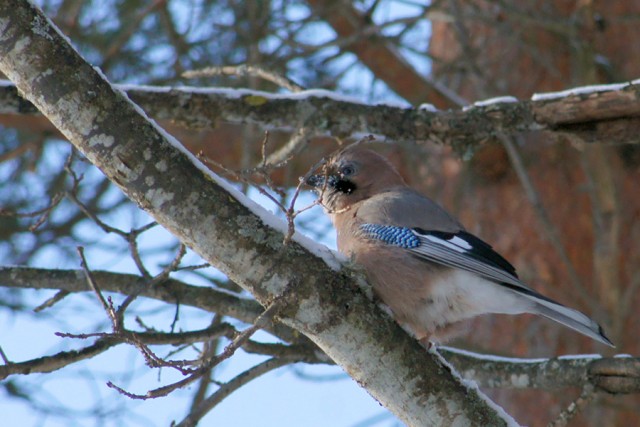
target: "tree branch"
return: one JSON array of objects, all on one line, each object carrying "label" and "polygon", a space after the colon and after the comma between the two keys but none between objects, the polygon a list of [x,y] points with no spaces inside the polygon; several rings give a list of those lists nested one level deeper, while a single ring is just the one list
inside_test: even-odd
[{"label": "tree branch", "polygon": [[619,394],[640,392],[640,358],[622,357],[604,358],[594,355],[566,356],[548,359],[525,359],[491,356],[450,348],[441,348],[437,350],[454,366],[463,377],[475,381],[483,387],[514,389],[525,389],[532,388],[545,390],[592,385],[598,390]]},{"label": "tree branch", "polygon": [[[434,111],[418,108],[405,108],[387,105],[367,105],[327,91],[314,90],[285,95],[242,89],[238,90],[158,87],[119,86],[154,119],[172,121],[181,126],[194,129],[213,128],[219,122],[250,123],[269,128],[291,129],[292,123],[303,123],[310,136],[330,134],[342,138],[371,133],[390,141],[431,141],[451,145],[460,150],[475,146],[502,133],[508,135],[528,131],[545,131],[556,137],[579,138],[591,143],[640,143],[640,85],[636,82],[625,84],[586,87],[553,94],[541,94],[528,101],[505,98],[478,102],[463,110]],[[36,114],[35,108],[19,96],[16,87],[0,83],[0,114]]]},{"label": "tree branch", "polygon": [[[93,163],[130,198],[193,250],[255,296],[265,306],[286,292],[295,292],[294,304],[288,305],[279,313],[283,322],[305,334],[376,398],[408,425],[472,424],[505,425],[508,421],[483,399],[479,391],[465,386],[439,359],[428,353],[372,302],[367,289],[345,271],[337,272],[340,266],[327,252],[298,236],[283,244],[286,227],[204,167],[177,142],[151,121],[117,89],[113,89],[100,73],[84,61],[38,9],[26,0],[0,3],[0,68],[29,100]],[[299,274],[303,264],[306,274]]]},{"label": "tree branch", "polygon": [[[169,278],[152,286],[148,286],[149,281],[138,275],[93,270],[92,275],[99,284],[102,291],[109,292],[117,292],[125,296],[137,293],[141,296],[163,301],[172,304],[180,304],[199,308],[214,313],[231,317],[250,324],[263,312],[262,306],[254,300],[237,296],[210,288],[192,286],[178,280]],[[0,286],[28,289],[45,289],[62,290],[68,292],[86,292],[90,291],[82,270],[54,270],[12,266],[10,267],[0,267]],[[289,328],[280,324],[267,325],[264,329],[288,342],[297,342],[296,334]]]},{"label": "tree branch", "polygon": [[[62,351],[50,356],[45,356],[30,360],[0,365],[0,381],[14,374],[26,375],[34,373],[45,373],[52,372],[83,360],[90,359],[114,346],[127,342],[126,335],[134,336],[141,342],[147,345],[160,345],[164,344],[173,345],[201,342],[220,336],[233,337],[236,331],[231,325],[223,323],[214,327],[201,330],[178,333],[143,332],[135,332],[124,330],[119,334],[98,334],[99,338],[92,344],[79,350]],[[97,335],[96,334],[78,335],[71,335],[63,333],[57,333],[58,336],[69,338],[90,338]],[[259,348],[260,343],[249,342],[248,347],[253,350],[257,344]]]}]

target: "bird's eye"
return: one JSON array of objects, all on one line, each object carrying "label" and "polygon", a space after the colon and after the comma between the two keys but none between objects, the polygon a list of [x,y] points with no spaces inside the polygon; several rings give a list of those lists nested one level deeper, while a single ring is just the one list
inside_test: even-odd
[{"label": "bird's eye", "polygon": [[345,177],[353,175],[355,173],[355,169],[354,166],[350,165],[344,165],[340,170],[341,175],[345,176]]}]

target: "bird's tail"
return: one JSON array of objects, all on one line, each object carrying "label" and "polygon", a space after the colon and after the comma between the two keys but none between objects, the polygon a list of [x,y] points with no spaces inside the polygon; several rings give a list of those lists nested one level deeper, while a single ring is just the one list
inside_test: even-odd
[{"label": "bird's tail", "polygon": [[615,347],[611,341],[606,337],[602,328],[600,325],[582,313],[578,311],[546,299],[535,298],[535,304],[532,312],[540,315],[557,322],[602,343],[612,347]]}]

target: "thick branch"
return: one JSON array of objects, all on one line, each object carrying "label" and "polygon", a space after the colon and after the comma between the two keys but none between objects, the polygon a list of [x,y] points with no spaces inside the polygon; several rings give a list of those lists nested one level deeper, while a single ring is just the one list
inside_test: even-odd
[{"label": "thick branch", "polygon": [[[246,323],[251,323],[263,312],[263,308],[254,300],[234,296],[229,293],[209,288],[188,285],[175,279],[168,279],[152,286],[148,286],[148,281],[140,276],[136,275],[93,270],[92,274],[102,290],[108,292],[117,292],[125,296],[138,293],[142,296],[159,300],[172,304],[177,304],[190,306],[238,319]],[[4,287],[63,290],[71,292],[81,292],[90,291],[82,271],[78,270],[42,269],[37,268],[13,266],[9,267],[0,267],[0,286]],[[290,329],[276,326],[273,332],[286,341],[294,340]]]},{"label": "thick branch", "polygon": [[453,365],[463,377],[473,380],[484,387],[514,389],[525,389],[532,388],[549,390],[570,387],[583,387],[591,383],[597,389],[612,393],[640,393],[640,359],[627,357],[604,358],[592,355],[559,357],[550,359],[521,359],[490,356],[448,348],[442,348],[438,351]]},{"label": "thick branch", "polygon": [[[452,145],[462,150],[496,137],[498,133],[512,134],[528,131],[545,131],[557,136],[578,137],[588,142],[611,143],[640,143],[640,84],[600,86],[562,93],[557,96],[539,96],[531,100],[517,101],[511,98],[496,102],[481,102],[463,110],[433,112],[426,109],[401,107],[386,105],[368,105],[325,91],[306,91],[291,95],[278,95],[248,90],[210,89],[124,86],[128,95],[156,119],[175,123],[188,128],[214,128],[218,122],[250,123],[270,128],[291,129],[292,124],[303,122],[310,136],[330,134],[339,137],[345,137],[371,133],[392,141],[433,141]],[[34,107],[19,97],[15,86],[0,84],[0,114],[34,114]]]},{"label": "thick branch", "polygon": [[477,391],[466,387],[439,360],[428,353],[375,305],[353,277],[335,271],[337,263],[317,248],[310,252],[311,244],[298,236],[284,246],[283,241],[286,227],[203,167],[180,145],[147,119],[143,113],[79,56],[36,8],[26,0],[0,3],[0,68],[29,100],[93,163],[97,166],[133,200],[194,251],[250,292],[264,305],[283,295],[291,302],[280,314],[283,322],[302,332],[310,338],[376,398],[409,425],[432,425],[461,424],[506,425],[506,420],[484,401]]}]

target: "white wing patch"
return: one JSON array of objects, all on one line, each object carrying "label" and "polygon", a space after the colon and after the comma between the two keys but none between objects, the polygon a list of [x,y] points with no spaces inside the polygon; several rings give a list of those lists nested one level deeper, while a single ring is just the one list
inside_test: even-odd
[{"label": "white wing patch", "polygon": [[453,238],[449,240],[449,242],[466,250],[470,250],[473,248],[472,247],[468,242],[461,238],[457,236],[454,236]]},{"label": "white wing patch", "polygon": [[437,244],[439,244],[461,253],[465,253],[472,249],[472,246],[468,242],[463,239],[459,237],[455,236],[450,239],[443,239],[433,235],[422,235],[414,231],[414,232],[418,237],[425,238]]},{"label": "white wing patch", "polygon": [[508,283],[526,292],[530,292],[533,290],[527,286],[508,272],[502,269],[473,258],[469,254],[472,248],[470,244],[463,239],[456,236],[448,240],[429,234],[421,234],[412,229],[412,232],[421,240],[421,244],[418,248],[409,249],[409,251],[435,262],[441,264],[454,268],[459,268],[499,283]]}]

